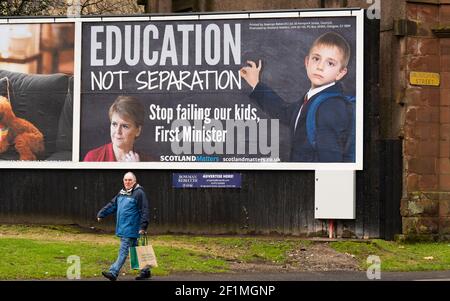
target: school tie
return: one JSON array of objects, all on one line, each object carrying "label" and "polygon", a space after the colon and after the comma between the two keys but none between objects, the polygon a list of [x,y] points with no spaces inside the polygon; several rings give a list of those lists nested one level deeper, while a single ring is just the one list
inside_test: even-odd
[{"label": "school tie", "polygon": [[298,114],[296,120],[294,128],[294,134],[295,132],[297,127],[298,121],[301,115],[303,107],[309,102],[308,95],[306,94],[304,98],[304,100],[302,106],[301,106]]}]

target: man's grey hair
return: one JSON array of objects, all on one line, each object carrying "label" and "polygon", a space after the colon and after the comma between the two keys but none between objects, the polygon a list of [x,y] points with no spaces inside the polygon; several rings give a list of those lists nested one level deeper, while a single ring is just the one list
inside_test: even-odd
[{"label": "man's grey hair", "polygon": [[129,174],[130,175],[133,177],[136,182],[137,182],[137,178],[135,174],[132,172],[130,171],[124,174],[124,179],[125,177],[125,176]]}]

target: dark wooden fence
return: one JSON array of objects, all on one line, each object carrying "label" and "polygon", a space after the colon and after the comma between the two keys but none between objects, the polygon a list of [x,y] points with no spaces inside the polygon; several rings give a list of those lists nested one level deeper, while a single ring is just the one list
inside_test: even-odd
[{"label": "dark wooden fence", "polygon": [[[167,233],[250,234],[327,235],[327,221],[314,220],[314,171],[242,171],[242,189],[172,189],[172,171],[160,170],[136,170],[139,183],[144,186],[151,201],[151,233]],[[0,170],[0,222],[15,223],[76,224],[89,227],[100,227],[95,218],[98,210],[117,193],[121,185],[123,170],[10,170]],[[394,144],[379,139],[378,91],[379,47],[379,20],[365,21],[365,62],[364,155],[364,170],[357,172],[356,220],[340,220],[337,225],[337,234],[344,236],[391,238],[401,230],[399,207],[401,187],[401,143]],[[114,222],[111,217],[101,226],[112,229]]]},{"label": "dark wooden fence", "polygon": [[401,222],[400,207],[402,192],[402,183],[403,179],[402,174],[403,170],[402,149],[402,140],[385,140],[380,146],[380,150],[381,158],[385,160],[384,164],[381,164],[380,173],[381,177],[380,182],[380,203],[381,207],[380,218],[380,236],[386,239],[394,239],[395,235],[401,233],[402,226]]}]

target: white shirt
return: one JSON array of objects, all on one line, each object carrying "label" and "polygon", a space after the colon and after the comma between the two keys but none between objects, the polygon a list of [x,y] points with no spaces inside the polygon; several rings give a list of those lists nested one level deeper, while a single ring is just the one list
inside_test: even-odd
[{"label": "white shirt", "polygon": [[[308,100],[315,95],[320,92],[336,84],[333,82],[331,83],[317,88],[311,89],[309,90],[306,95]],[[302,104],[295,122],[294,132],[295,134],[295,132],[299,118],[301,115],[302,110],[303,108],[303,104]]]}]

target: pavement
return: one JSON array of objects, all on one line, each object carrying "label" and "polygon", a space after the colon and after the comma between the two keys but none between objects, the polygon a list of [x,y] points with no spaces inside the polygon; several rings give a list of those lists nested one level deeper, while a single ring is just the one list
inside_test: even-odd
[{"label": "pavement", "polygon": [[[168,276],[153,276],[149,281],[153,282],[158,281],[450,281],[450,270],[446,271],[407,272],[380,272],[380,279],[368,279],[366,272],[352,271],[335,271],[313,272],[259,272],[237,273],[204,274],[196,273],[182,273],[172,274]],[[117,281],[135,281],[133,276],[120,276]],[[80,280],[88,281],[110,281],[104,278],[89,278]]]}]

